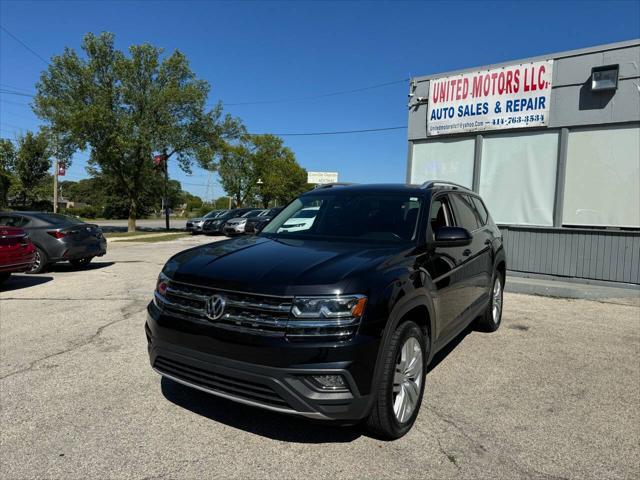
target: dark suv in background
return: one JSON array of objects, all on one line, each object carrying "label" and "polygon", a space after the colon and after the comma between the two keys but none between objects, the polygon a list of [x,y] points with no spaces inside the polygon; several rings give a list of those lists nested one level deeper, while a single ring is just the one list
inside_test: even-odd
[{"label": "dark suv in background", "polygon": [[[235,401],[280,412],[350,423],[363,421],[371,433],[382,438],[399,438],[411,428],[420,409],[428,364],[435,354],[474,320],[483,330],[494,331],[500,326],[506,265],[501,235],[480,197],[465,188],[451,183],[430,181],[421,186],[389,185],[325,186],[306,193],[288,205],[256,236],[247,236],[192,248],[170,258],[159,277],[145,328],[151,364],[158,373],[175,381]],[[295,230],[284,228],[299,211],[315,211],[315,216]]]}]

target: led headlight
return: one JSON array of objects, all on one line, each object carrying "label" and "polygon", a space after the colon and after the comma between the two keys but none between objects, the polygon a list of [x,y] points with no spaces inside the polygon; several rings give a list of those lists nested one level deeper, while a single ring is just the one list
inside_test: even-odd
[{"label": "led headlight", "polygon": [[349,295],[347,296],[319,297],[296,297],[293,302],[292,314],[298,318],[341,318],[345,317],[358,318],[362,316],[366,302],[366,297],[362,295]]}]

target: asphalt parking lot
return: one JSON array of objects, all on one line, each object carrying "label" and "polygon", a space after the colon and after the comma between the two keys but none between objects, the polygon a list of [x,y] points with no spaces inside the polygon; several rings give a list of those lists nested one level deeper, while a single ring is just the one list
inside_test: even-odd
[{"label": "asphalt parking lot", "polygon": [[359,428],[327,426],[235,404],[161,379],[149,368],[143,324],[156,277],[168,255],[196,244],[208,242],[210,238],[190,237],[159,243],[110,243],[109,253],[82,272],[64,264],[41,276],[14,276],[0,293],[0,470],[1,478],[138,478],[435,478],[574,479],[637,478],[640,474],[640,304],[635,301],[600,298],[596,301],[506,293],[503,325],[495,335],[467,330],[450,349],[440,354],[427,377],[425,398],[416,425],[408,435],[395,442],[382,442],[363,435]]}]

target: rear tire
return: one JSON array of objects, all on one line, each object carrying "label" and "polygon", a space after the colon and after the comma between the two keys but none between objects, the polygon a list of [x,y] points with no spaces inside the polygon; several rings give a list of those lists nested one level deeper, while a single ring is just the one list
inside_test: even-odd
[{"label": "rear tire", "polygon": [[70,260],[69,263],[74,266],[77,267],[82,267],[87,265],[92,261],[93,257],[85,257],[85,258]]},{"label": "rear tire", "polygon": [[428,354],[427,345],[428,339],[421,328],[415,322],[408,321],[401,324],[393,334],[385,351],[382,358],[382,378],[374,394],[375,398],[372,410],[366,421],[366,428],[369,433],[378,438],[389,440],[400,438],[410,430],[418,415],[423,396]]},{"label": "rear tire", "polygon": [[483,315],[477,320],[477,324],[480,330],[488,332],[494,332],[500,327],[502,315],[503,307],[504,277],[499,271],[495,271],[494,277],[490,293],[490,301]]},{"label": "rear tire", "polygon": [[44,251],[40,248],[36,247],[35,257],[35,261],[31,269],[25,273],[32,274],[37,274],[42,273],[47,270],[48,262],[48,257]]}]

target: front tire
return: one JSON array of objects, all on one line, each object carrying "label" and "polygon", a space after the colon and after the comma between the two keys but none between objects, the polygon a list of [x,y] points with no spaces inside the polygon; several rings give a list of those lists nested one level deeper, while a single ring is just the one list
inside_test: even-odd
[{"label": "front tire", "polygon": [[31,274],[37,274],[42,273],[46,270],[48,262],[48,258],[45,252],[40,248],[36,246],[35,260],[32,266],[26,273]]},{"label": "front tire", "polygon": [[375,437],[390,440],[400,438],[410,430],[417,417],[423,397],[428,353],[427,349],[428,339],[420,327],[412,321],[408,321],[401,324],[393,334],[382,358],[382,377],[377,389],[372,410],[366,421],[366,429]]},{"label": "front tire", "polygon": [[500,272],[495,271],[494,278],[490,295],[490,301],[485,312],[478,320],[478,327],[482,330],[488,332],[494,332],[500,327],[503,308],[504,278]]}]

